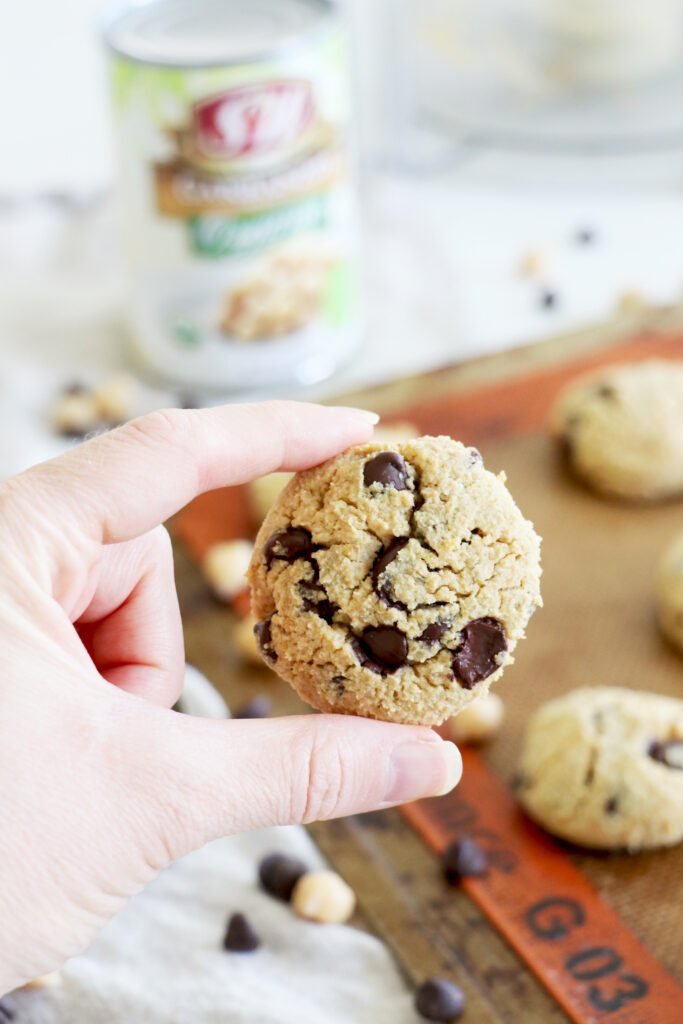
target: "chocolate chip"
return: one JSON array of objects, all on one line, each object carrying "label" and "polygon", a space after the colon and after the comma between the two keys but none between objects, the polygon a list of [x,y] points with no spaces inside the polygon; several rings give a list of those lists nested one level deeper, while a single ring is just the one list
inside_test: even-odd
[{"label": "chocolate chip", "polygon": [[308,867],[302,860],[278,853],[267,855],[259,864],[259,879],[263,889],[273,896],[284,901],[289,901],[295,886],[299,879],[309,871]]},{"label": "chocolate chip", "polygon": [[396,627],[392,626],[366,627],[360,640],[355,642],[352,647],[361,664],[373,671],[384,674],[393,672],[406,662],[408,651],[408,645],[405,635]]},{"label": "chocolate chip", "polygon": [[261,946],[260,938],[247,918],[241,913],[234,913],[229,920],[223,944],[224,949],[233,952],[252,952]]},{"label": "chocolate chip", "polygon": [[576,242],[581,245],[591,245],[597,240],[597,232],[595,229],[587,227],[583,227],[577,230],[575,237]]},{"label": "chocolate chip", "polygon": [[369,487],[372,483],[378,483],[387,487],[392,487],[397,490],[407,490],[407,468],[404,460],[401,455],[395,452],[385,451],[377,454],[366,462],[363,473],[364,484]]},{"label": "chocolate chip", "polygon": [[462,632],[463,639],[452,660],[452,666],[455,676],[463,687],[469,690],[497,670],[496,656],[507,649],[507,641],[503,624],[494,617],[484,617],[472,621],[465,626]]},{"label": "chocolate chip", "polygon": [[381,552],[372,569],[372,582],[375,593],[386,606],[407,611],[406,605],[394,599],[388,583],[381,583],[380,578],[388,566],[406,545],[410,538],[406,537],[399,537],[392,540]]},{"label": "chocolate chip", "polygon": [[457,884],[463,877],[475,877],[484,874],[488,866],[488,857],[484,850],[472,839],[467,836],[461,839],[450,843],[443,852],[441,862],[445,878],[452,884]]},{"label": "chocolate chip", "polygon": [[325,620],[328,624],[332,623],[334,614],[339,610],[339,606],[328,598],[325,590],[322,585],[304,581],[299,584],[299,589],[303,599],[303,607],[305,611],[311,612],[315,613]]},{"label": "chocolate chip", "polygon": [[606,801],[604,805],[604,810],[607,815],[612,815],[616,814],[619,808],[619,800],[618,796],[614,795],[609,797]]},{"label": "chocolate chip", "polygon": [[606,399],[613,399],[616,397],[617,393],[615,388],[607,384],[603,384],[597,388],[596,393],[599,397]]},{"label": "chocolate chip", "polygon": [[653,741],[648,752],[650,757],[654,760],[670,768],[678,770],[683,770],[683,740],[677,739],[666,741]]},{"label": "chocolate chip", "polygon": [[419,636],[417,639],[431,646],[441,640],[449,628],[450,624],[442,621],[438,621],[427,626],[423,632]]},{"label": "chocolate chip", "polygon": [[470,462],[471,466],[479,463],[483,463],[483,458],[481,454],[477,448],[471,447],[469,450]]},{"label": "chocolate chip", "polygon": [[558,302],[558,296],[556,292],[547,289],[541,292],[539,299],[540,305],[545,309],[550,309],[555,307]]},{"label": "chocolate chip", "polygon": [[264,695],[260,695],[248,701],[232,712],[232,719],[258,719],[268,717],[271,709],[271,699]]},{"label": "chocolate chip", "polygon": [[15,1019],[18,1009],[17,1003],[11,995],[5,995],[0,1000],[0,1024],[4,1024],[4,1022],[11,1021]]},{"label": "chocolate chip", "polygon": [[346,681],[344,677],[337,675],[330,680],[331,684],[334,688],[336,697],[340,697],[344,694],[346,687]]},{"label": "chocolate chip", "polygon": [[258,622],[254,625],[253,630],[255,636],[259,647],[265,659],[271,662],[277,661],[277,653],[274,649],[271,632],[271,621],[275,613],[271,613],[264,621]]},{"label": "chocolate chip", "polygon": [[90,390],[83,382],[77,381],[71,381],[63,389],[63,394],[69,396],[87,394]]},{"label": "chocolate chip", "polygon": [[414,1006],[418,1013],[427,1020],[447,1023],[458,1019],[464,1011],[466,1003],[464,992],[457,985],[442,978],[429,978],[416,989]]},{"label": "chocolate chip", "polygon": [[274,559],[292,562],[300,558],[309,558],[316,548],[313,544],[310,532],[304,528],[290,527],[274,533],[264,546],[264,557],[266,566],[269,570]]}]

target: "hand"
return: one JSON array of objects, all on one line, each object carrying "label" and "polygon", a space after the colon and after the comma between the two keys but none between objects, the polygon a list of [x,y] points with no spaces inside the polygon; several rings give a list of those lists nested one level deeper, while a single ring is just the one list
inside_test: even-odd
[{"label": "hand", "polygon": [[314,715],[263,721],[209,721],[170,712],[183,684],[184,654],[169,538],[161,523],[201,491],[246,481],[273,470],[305,468],[371,436],[371,416],[357,411],[291,403],[268,403],[205,410],[157,412],[88,442],[61,457],[28,470],[0,487],[0,642],[4,657],[0,692],[0,994],[48,971],[86,947],[104,924],[167,863],[218,836],[237,831],[351,814],[445,791],[459,781],[459,752],[428,729],[336,716]]}]

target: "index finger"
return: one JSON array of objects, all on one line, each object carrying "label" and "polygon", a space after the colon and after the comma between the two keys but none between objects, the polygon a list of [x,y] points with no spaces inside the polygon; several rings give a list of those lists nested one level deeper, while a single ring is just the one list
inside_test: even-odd
[{"label": "index finger", "polygon": [[202,410],[164,410],[149,414],[85,443],[62,456],[29,469],[13,481],[22,493],[27,487],[31,503],[49,509],[52,521],[58,525],[66,518],[91,539],[105,543],[125,541],[153,529],[202,492],[247,481],[276,470],[299,470],[319,463],[350,446],[369,440],[376,415],[353,408],[280,401],[226,406]]}]

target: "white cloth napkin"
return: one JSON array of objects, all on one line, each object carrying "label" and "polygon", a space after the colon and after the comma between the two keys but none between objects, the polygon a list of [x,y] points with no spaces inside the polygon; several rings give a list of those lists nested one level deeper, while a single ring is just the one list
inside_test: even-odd
[{"label": "white cloth napkin", "polygon": [[[62,971],[63,984],[59,988],[22,990],[14,994],[21,1024],[353,1024],[416,1024],[411,995],[387,949],[379,940],[349,925],[318,925],[298,919],[288,905],[265,894],[257,883],[257,866],[262,857],[275,850],[299,857],[315,868],[324,865],[323,859],[302,827],[280,827],[218,840],[174,863],[145,888],[102,932],[87,952],[70,960]],[[259,934],[262,946],[253,953],[230,953],[221,948],[228,916],[235,911],[244,912]],[[186,674],[186,705],[194,712],[220,718],[221,699],[195,668]]]}]

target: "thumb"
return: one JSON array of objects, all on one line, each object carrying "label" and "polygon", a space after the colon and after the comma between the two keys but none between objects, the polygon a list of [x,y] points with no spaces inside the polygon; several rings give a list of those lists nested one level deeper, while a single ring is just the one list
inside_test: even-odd
[{"label": "thumb", "polygon": [[136,792],[152,802],[146,817],[172,859],[220,835],[275,825],[310,822],[377,809],[450,791],[460,780],[463,766],[458,748],[429,729],[336,715],[316,715],[264,720],[214,721],[175,714],[149,705],[127,732],[128,765]]}]

